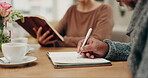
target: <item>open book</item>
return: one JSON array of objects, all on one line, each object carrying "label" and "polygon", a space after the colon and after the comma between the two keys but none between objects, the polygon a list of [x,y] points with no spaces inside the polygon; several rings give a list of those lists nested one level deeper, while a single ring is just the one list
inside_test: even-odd
[{"label": "open book", "polygon": [[55,68],[61,68],[76,67],[85,67],[100,66],[105,66],[112,65],[110,61],[103,58],[100,58],[92,59],[81,57],[80,56],[77,52],[48,52],[47,54],[48,56],[51,60]]},{"label": "open book", "polygon": [[37,28],[42,27],[43,28],[41,34],[45,33],[46,31],[50,31],[50,34],[49,35],[53,34],[54,35],[53,39],[55,39],[59,40],[64,41],[63,37],[48,23],[44,17],[38,16],[26,16],[24,17],[25,21],[26,22],[22,22],[21,19],[16,20],[17,23],[26,30],[29,34],[35,38],[36,38],[36,34],[33,29],[34,28],[39,29]]}]

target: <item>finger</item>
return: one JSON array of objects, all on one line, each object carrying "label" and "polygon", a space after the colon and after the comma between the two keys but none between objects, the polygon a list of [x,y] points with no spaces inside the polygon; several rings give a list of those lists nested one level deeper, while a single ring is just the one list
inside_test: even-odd
[{"label": "finger", "polygon": [[81,51],[82,49],[82,53],[83,52],[93,51],[93,47],[90,45],[84,45],[86,46],[82,47]]},{"label": "finger", "polygon": [[46,38],[43,42],[44,43],[48,41],[55,36],[51,35],[50,36]]},{"label": "finger", "polygon": [[40,27],[37,32],[36,35],[37,33],[37,39],[39,39],[41,35],[42,27]]},{"label": "finger", "polygon": [[86,53],[86,56],[89,57],[90,57],[90,53]]},{"label": "finger", "polygon": [[50,32],[51,31],[47,31],[40,37],[39,41],[43,42],[42,41],[44,40],[45,40],[45,39]]},{"label": "finger", "polygon": [[84,58],[86,56],[85,53],[82,52],[81,54]]},{"label": "finger", "polygon": [[90,38],[87,42],[87,44],[92,44],[93,42]]},{"label": "finger", "polygon": [[95,58],[94,55],[91,55],[90,58],[93,59]]},{"label": "finger", "polygon": [[33,30],[36,34],[37,32],[37,30],[34,26]]},{"label": "finger", "polygon": [[82,40],[78,42],[77,48],[77,52],[80,52],[80,49],[82,45],[84,40]]}]

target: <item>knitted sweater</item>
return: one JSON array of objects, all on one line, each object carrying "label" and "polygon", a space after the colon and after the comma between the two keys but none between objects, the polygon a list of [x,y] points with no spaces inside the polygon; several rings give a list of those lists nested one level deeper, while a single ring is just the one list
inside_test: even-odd
[{"label": "knitted sweater", "polygon": [[136,6],[131,22],[127,32],[127,36],[128,35],[131,37],[132,41],[131,43],[124,43],[116,42],[109,40],[104,40],[104,42],[108,43],[110,47],[109,51],[106,57],[105,57],[106,59],[115,60],[125,60],[129,59],[128,60],[129,67],[132,73],[134,78],[147,78],[148,76],[148,0],[139,0],[139,1]]}]

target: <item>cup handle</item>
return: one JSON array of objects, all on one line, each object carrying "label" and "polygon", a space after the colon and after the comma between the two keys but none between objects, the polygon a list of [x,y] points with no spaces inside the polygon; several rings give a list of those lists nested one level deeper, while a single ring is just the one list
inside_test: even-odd
[{"label": "cup handle", "polygon": [[27,44],[27,48],[26,53],[31,53],[32,49],[33,50],[35,49],[30,46],[28,45],[30,44]]},{"label": "cup handle", "polygon": [[27,54],[30,50],[29,44],[27,44],[26,53]]}]

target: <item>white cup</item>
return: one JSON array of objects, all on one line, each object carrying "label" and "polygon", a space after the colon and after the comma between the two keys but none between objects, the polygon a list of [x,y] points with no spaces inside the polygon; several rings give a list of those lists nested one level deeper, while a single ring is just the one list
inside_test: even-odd
[{"label": "white cup", "polygon": [[13,63],[17,63],[21,62],[24,57],[28,51],[28,45],[25,43],[6,43],[2,44],[2,52],[4,56],[9,62]]},{"label": "white cup", "polygon": [[22,37],[18,38],[11,38],[11,42],[14,43],[26,43],[27,45],[28,41],[28,38]]}]

